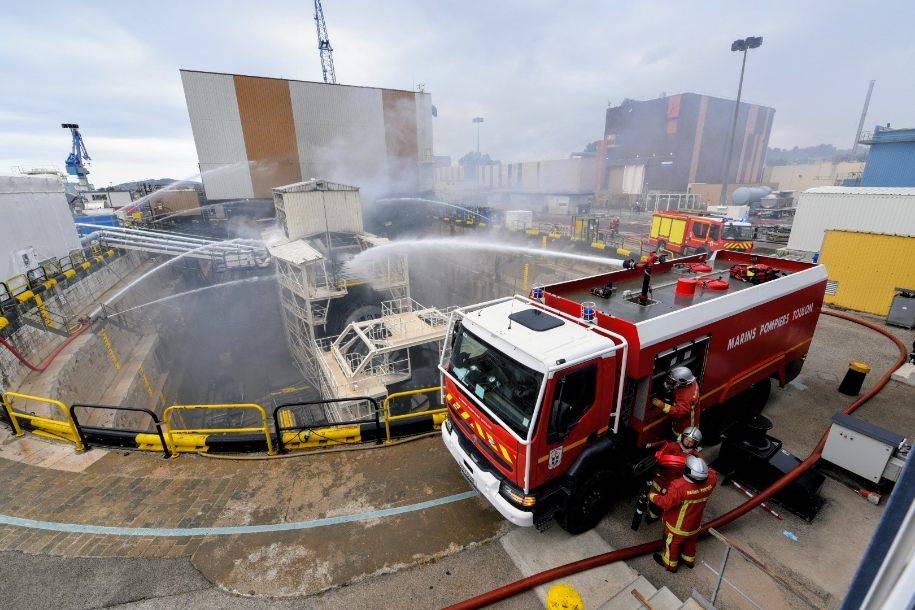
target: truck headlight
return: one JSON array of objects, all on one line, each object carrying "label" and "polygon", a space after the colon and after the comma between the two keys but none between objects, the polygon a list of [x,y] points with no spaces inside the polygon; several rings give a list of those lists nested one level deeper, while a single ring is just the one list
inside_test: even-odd
[{"label": "truck headlight", "polygon": [[506,480],[502,480],[500,487],[500,494],[514,504],[521,507],[525,507],[529,508],[535,505],[536,501],[535,496],[524,494],[521,489],[518,488]]},{"label": "truck headlight", "polygon": [[446,430],[449,434],[453,433],[453,425],[451,422],[450,416],[444,420],[443,424]]}]

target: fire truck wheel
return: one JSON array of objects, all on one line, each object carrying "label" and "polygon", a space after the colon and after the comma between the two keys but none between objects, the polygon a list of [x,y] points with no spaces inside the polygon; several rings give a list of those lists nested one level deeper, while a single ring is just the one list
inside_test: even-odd
[{"label": "fire truck wheel", "polygon": [[572,493],[564,510],[557,514],[557,520],[562,528],[572,535],[581,534],[595,527],[606,514],[615,497],[614,490],[614,476],[609,470],[594,470],[584,475],[575,485]]}]

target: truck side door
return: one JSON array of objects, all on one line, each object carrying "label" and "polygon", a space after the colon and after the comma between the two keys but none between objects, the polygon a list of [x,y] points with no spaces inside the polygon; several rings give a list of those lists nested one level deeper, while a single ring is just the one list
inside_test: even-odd
[{"label": "truck side door", "polygon": [[564,473],[586,447],[588,443],[607,431],[615,395],[616,356],[607,358],[599,358],[575,365],[555,373],[548,385],[543,408],[531,449],[531,469],[530,486],[534,488]]}]

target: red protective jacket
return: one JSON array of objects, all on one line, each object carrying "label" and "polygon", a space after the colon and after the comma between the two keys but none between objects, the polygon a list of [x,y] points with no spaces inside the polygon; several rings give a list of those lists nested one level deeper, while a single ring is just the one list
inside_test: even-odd
[{"label": "red protective jacket", "polygon": [[649,500],[663,510],[663,516],[666,530],[676,536],[689,537],[696,535],[702,522],[702,517],[708,501],[717,483],[718,477],[717,473],[710,469],[707,480],[698,483],[690,481],[682,477],[671,482],[665,495],[653,491],[649,493]]},{"label": "red protective jacket", "polygon": [[684,470],[686,455],[702,456],[700,449],[685,451],[678,441],[667,441],[655,454],[657,464],[652,484],[653,491],[663,492],[672,481],[682,476]]},{"label": "red protective jacket", "polygon": [[674,391],[672,404],[661,401],[660,409],[670,416],[674,433],[678,438],[685,428],[692,426],[698,427],[700,418],[699,399],[699,390],[697,381],[689,385]]}]

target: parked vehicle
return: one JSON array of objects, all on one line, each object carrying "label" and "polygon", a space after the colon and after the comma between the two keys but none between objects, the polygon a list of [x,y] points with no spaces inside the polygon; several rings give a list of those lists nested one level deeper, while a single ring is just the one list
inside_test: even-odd
[{"label": "parked vehicle", "polygon": [[[594,526],[627,485],[653,468],[653,456],[647,445],[670,435],[669,417],[651,401],[665,394],[663,380],[673,367],[688,366],[699,381],[701,426],[707,442],[713,443],[723,429],[760,413],[769,398],[771,378],[783,386],[801,372],[822,304],[827,276],[822,265],[729,251],[716,251],[711,260],[698,256],[671,262],[628,262],[627,269],[533,289],[530,298],[510,297],[458,309],[452,318],[440,365],[442,392],[450,413],[442,432],[443,440],[465,477],[505,518],[518,525],[545,527],[554,516],[567,531],[577,534]],[[750,274],[731,274],[732,268],[752,266],[772,268],[772,273],[746,281]]]},{"label": "parked vehicle", "polygon": [[720,217],[705,215],[693,215],[676,212],[655,212],[653,216],[649,236],[646,241],[653,249],[666,250],[679,254],[709,253],[716,250],[752,251],[754,243],[754,228],[750,223]]}]

